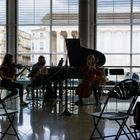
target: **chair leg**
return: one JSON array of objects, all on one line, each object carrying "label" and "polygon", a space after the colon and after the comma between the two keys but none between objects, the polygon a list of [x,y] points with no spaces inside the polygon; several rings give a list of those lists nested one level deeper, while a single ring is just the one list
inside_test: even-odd
[{"label": "chair leg", "polygon": [[140,140],[140,138],[138,138],[137,133],[135,128],[134,130],[135,140]]},{"label": "chair leg", "polygon": [[131,140],[127,133],[124,129],[125,127],[127,129],[129,133],[133,138],[135,140],[135,137],[134,136],[129,128],[126,123],[127,121],[127,119],[126,119],[121,123],[118,121],[116,121],[120,127],[115,138],[115,140],[118,140],[122,132],[122,130],[128,139],[129,140]]},{"label": "chair leg", "polygon": [[96,122],[94,117],[93,119],[95,125],[94,128],[90,137],[90,140],[94,139],[93,138],[94,133],[97,131],[101,139],[104,140],[104,139],[98,128],[99,121],[99,117],[97,121]]},{"label": "chair leg", "polygon": [[13,114],[13,118],[11,119],[4,104],[2,100],[0,98],[0,101],[4,110],[6,114],[6,116],[8,119],[10,124],[9,125],[5,132],[3,134],[1,138],[1,140],[2,140],[7,133],[10,128],[11,127],[12,127],[15,134],[12,134],[16,136],[18,140],[20,140],[20,139],[16,130],[13,124],[14,119],[15,115],[15,113]]},{"label": "chair leg", "polygon": [[140,136],[139,132],[140,130],[136,127],[138,126],[132,125],[134,126],[129,127],[134,130],[134,131],[131,133],[135,135],[133,135],[134,139],[135,140],[140,140]]}]

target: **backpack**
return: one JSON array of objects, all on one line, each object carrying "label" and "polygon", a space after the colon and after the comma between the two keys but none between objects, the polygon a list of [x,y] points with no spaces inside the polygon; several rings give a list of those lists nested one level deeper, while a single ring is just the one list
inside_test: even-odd
[{"label": "backpack", "polygon": [[138,74],[134,73],[133,72],[132,79],[133,79],[137,81],[139,81],[139,77]]}]

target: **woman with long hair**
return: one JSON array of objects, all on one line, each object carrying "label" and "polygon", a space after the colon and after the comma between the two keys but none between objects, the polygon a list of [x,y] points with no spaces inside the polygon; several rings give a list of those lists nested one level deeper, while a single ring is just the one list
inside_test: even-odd
[{"label": "woman with long hair", "polygon": [[96,64],[96,60],[94,56],[94,55],[91,54],[87,56],[87,59],[86,64],[83,68],[83,81],[78,86],[76,89],[76,94],[79,95],[79,99],[76,103],[76,105],[79,105],[83,103],[82,98],[87,97],[89,97],[91,95],[92,91],[93,91],[96,103],[97,106],[99,102],[100,93],[101,87],[100,89],[99,82],[102,77],[103,77],[102,73],[100,69]]},{"label": "woman with long hair", "polygon": [[20,103],[21,106],[27,106],[27,103],[23,101],[23,85],[19,83],[16,82],[16,78],[26,69],[24,67],[17,75],[16,72],[16,67],[15,63],[12,62],[12,60],[13,56],[10,54],[6,54],[4,57],[3,61],[0,68],[0,76],[2,80],[1,81],[1,86],[7,90],[11,92],[2,99],[4,101],[11,97],[12,97],[18,94],[18,90],[19,91]]}]

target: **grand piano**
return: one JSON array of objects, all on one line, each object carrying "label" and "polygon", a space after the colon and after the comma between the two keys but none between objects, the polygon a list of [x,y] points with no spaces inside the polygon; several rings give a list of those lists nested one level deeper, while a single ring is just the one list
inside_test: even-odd
[{"label": "grand piano", "polygon": [[86,59],[89,54],[93,54],[94,55],[96,60],[96,64],[100,67],[104,65],[106,60],[106,59],[103,53],[99,52],[100,51],[90,49],[80,46],[80,40],[78,39],[66,39],[67,52],[68,58],[68,64],[67,68],[66,65],[62,67],[50,67],[49,69],[49,73],[51,77],[52,81],[59,81],[67,79],[65,78],[74,79],[81,79],[83,78],[82,73],[82,68],[86,63]]},{"label": "grand piano", "polygon": [[104,65],[106,60],[104,54],[96,50],[91,49],[83,47],[80,44],[80,40],[78,39],[66,39],[66,43],[68,54],[69,62],[71,67],[83,67],[86,63],[86,59],[89,54],[93,54],[94,55],[96,60],[96,64],[100,67]]},{"label": "grand piano", "polygon": [[83,78],[82,69],[83,67],[86,63],[87,56],[90,54],[92,54],[94,55],[96,60],[96,64],[100,67],[104,65],[106,60],[104,54],[96,50],[89,49],[84,47],[80,46],[80,40],[78,39],[66,39],[67,53],[68,57],[67,58],[68,64],[67,62],[64,66],[60,67],[59,66],[51,67],[47,70],[49,70],[49,75],[47,79],[52,81],[54,84],[54,92],[56,95],[58,87],[56,86],[59,86],[59,94],[62,93],[62,83],[61,81],[69,79],[81,79]]},{"label": "grand piano", "polygon": [[[78,39],[66,39],[67,53],[67,63],[63,66],[62,67],[58,66],[48,68],[48,74],[45,79],[45,80],[50,82],[51,80],[54,84],[54,93],[56,97],[58,87],[57,87],[59,84],[59,95],[62,91],[62,81],[66,80],[65,81],[65,85],[67,85],[67,79],[81,79],[83,78],[82,71],[83,66],[86,64],[86,60],[88,55],[91,54],[93,54],[95,57],[97,63],[96,64],[100,67],[104,65],[106,60],[104,54],[96,50],[89,49],[84,47],[80,45],[80,40]],[[65,102],[66,100],[65,106],[66,104],[66,115],[67,113],[67,94],[65,94],[66,99]],[[66,86],[65,88],[67,89]]]}]

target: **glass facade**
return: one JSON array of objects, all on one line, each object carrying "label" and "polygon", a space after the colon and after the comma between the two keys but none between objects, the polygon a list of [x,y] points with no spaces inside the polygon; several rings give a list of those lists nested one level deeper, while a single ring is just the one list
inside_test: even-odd
[{"label": "glass facade", "polygon": [[[27,65],[31,65],[35,63],[39,55],[44,55],[47,61],[47,65],[57,65],[61,57],[65,59],[67,52],[65,41],[66,38],[78,38],[79,36],[78,26],[79,16],[79,2],[83,2],[78,0],[26,0],[17,0],[17,5],[16,9],[17,13],[16,18],[17,24],[14,26],[17,26],[17,55],[18,63],[22,63]],[[140,0],[97,0],[97,10],[96,23],[97,31],[97,44],[96,48],[100,51],[105,54],[106,60],[105,67],[125,67],[125,72],[134,72],[139,73],[140,69],[139,70],[140,63],[139,59],[140,55],[140,46],[139,48],[140,40],[140,18],[139,20],[140,12]],[[0,62],[3,56],[7,49],[7,44],[6,40],[7,32],[7,13],[8,5],[6,0],[0,0],[0,58]]]},{"label": "glass facade", "polygon": [[3,52],[5,55],[6,49],[6,0],[0,0],[0,63],[2,62],[3,56]]},{"label": "glass facade", "polygon": [[[37,61],[39,55],[43,55],[45,56],[47,61],[47,65],[57,65],[61,57],[65,58],[67,52],[66,51],[65,38],[73,38],[73,36],[76,36],[78,38],[77,32],[78,34],[78,0],[67,0],[63,1],[55,0],[30,0],[22,1],[24,0],[19,0],[18,3],[18,26],[19,32],[21,31],[26,32],[27,35],[28,33],[28,38],[26,38],[29,44],[30,48],[29,53],[30,51],[30,57],[29,61],[31,65]],[[18,48],[22,48],[19,46],[18,44]],[[74,35],[72,35],[73,32]]]},{"label": "glass facade", "polygon": [[125,73],[129,72],[129,70],[132,74],[134,72],[140,75],[140,71],[139,67],[140,65],[140,61],[138,61],[140,56],[140,48],[139,43],[140,45],[140,38],[139,40],[140,34],[140,22],[139,18],[140,14],[140,1],[138,0],[97,0],[97,24],[96,22],[97,28],[97,50],[101,51],[106,55],[107,61],[105,65],[107,66],[122,67],[125,69]]}]

